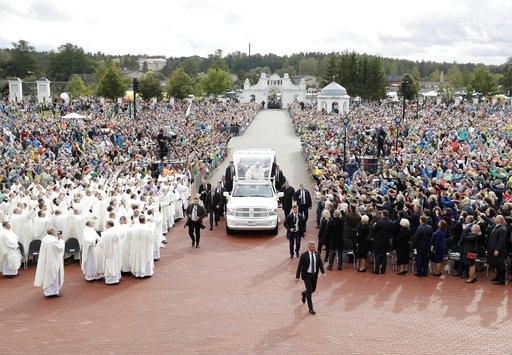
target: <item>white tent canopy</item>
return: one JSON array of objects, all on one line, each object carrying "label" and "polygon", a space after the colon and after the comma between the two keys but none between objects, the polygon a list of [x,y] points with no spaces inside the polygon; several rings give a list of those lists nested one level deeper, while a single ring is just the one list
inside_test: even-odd
[{"label": "white tent canopy", "polygon": [[81,119],[85,118],[85,117],[75,112],[71,112],[73,113],[66,114],[63,118],[68,119]]}]

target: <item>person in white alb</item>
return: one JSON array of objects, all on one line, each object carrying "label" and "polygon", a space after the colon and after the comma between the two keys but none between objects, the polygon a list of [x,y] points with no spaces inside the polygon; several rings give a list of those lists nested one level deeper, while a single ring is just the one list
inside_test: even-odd
[{"label": "person in white alb", "polygon": [[0,231],[0,272],[6,277],[10,278],[18,275],[18,271],[21,265],[21,254],[19,248],[18,241],[18,237],[11,229],[11,224],[7,221],[2,222],[2,227]]},{"label": "person in white alb", "polygon": [[136,277],[148,277],[153,275],[154,271],[154,261],[153,257],[154,243],[154,239],[153,228],[146,223],[146,217],[143,215],[139,215],[139,224],[133,224],[131,232],[132,235],[131,240],[131,249],[130,262],[132,274]]},{"label": "person in white alb", "polygon": [[114,228],[114,221],[108,220],[106,223],[106,229],[102,234],[101,238],[96,247],[99,256],[96,260],[97,266],[97,271],[103,273],[105,279],[105,283],[111,285],[119,283],[121,278],[122,250],[122,241],[124,232],[122,228]]},{"label": "person in white alb", "polygon": [[87,221],[84,230],[83,229],[82,245],[81,268],[84,275],[86,281],[92,281],[97,280],[103,277],[103,275],[97,271],[96,264],[97,253],[96,246],[100,239],[94,228],[94,221]]},{"label": "person in white alb", "polygon": [[56,228],[51,228],[47,231],[47,235],[42,240],[35,277],[34,286],[43,288],[44,296],[49,297],[61,297],[60,291],[63,285],[64,279],[64,241],[62,235],[57,233]]}]

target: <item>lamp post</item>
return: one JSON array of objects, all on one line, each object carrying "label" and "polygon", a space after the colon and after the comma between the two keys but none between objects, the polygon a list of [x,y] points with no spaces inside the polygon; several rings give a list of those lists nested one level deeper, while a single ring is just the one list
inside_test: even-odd
[{"label": "lamp post", "polygon": [[398,146],[399,132],[399,128],[402,121],[403,120],[399,117],[401,116],[396,116],[395,119],[397,134],[396,132],[396,137],[395,148],[397,156],[398,156]]},{"label": "lamp post", "polygon": [[349,123],[349,118],[347,114],[343,119],[344,131],[344,152],[343,157],[344,155],[343,164],[343,171],[346,171],[346,158],[347,140],[347,130]]}]

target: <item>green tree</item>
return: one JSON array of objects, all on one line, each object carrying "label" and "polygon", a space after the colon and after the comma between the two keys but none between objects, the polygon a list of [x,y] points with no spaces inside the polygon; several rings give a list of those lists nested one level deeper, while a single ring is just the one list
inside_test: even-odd
[{"label": "green tree", "polygon": [[12,48],[10,58],[6,62],[4,72],[5,76],[18,77],[23,78],[27,77],[31,75],[40,75],[39,71],[40,69],[38,64],[34,57],[34,47],[30,46],[29,42],[24,40],[20,40],[16,43],[12,42],[13,50]]},{"label": "green tree", "polygon": [[414,66],[411,72],[412,75],[416,80],[420,80],[421,78],[421,74],[419,69],[418,66]]},{"label": "green tree", "polygon": [[88,58],[83,49],[73,44],[67,43],[67,44],[60,46],[57,53],[51,53],[49,58],[48,73],[49,78],[55,81],[67,81],[72,74],[86,74],[93,73],[94,69],[94,63]]},{"label": "green tree", "polygon": [[147,61],[144,61],[142,65],[141,71],[145,73],[148,71],[148,66]]},{"label": "green tree", "polygon": [[452,64],[448,70],[446,77],[446,79],[450,84],[453,88],[459,88],[463,87],[463,77],[462,72],[457,64]]},{"label": "green tree", "polygon": [[380,100],[386,96],[386,89],[387,82],[381,59],[377,57],[373,57],[375,58],[370,59],[368,65],[368,78],[366,94],[363,98],[371,100]]},{"label": "green tree", "polygon": [[317,59],[313,57],[308,57],[310,58],[304,58],[299,61],[298,71],[300,75],[310,75],[314,76],[318,74],[319,63]]},{"label": "green tree", "polygon": [[140,80],[140,93],[143,99],[147,101],[156,96],[157,100],[161,100],[163,96],[162,93],[162,89],[160,81],[155,75],[152,71],[148,71],[146,76]]},{"label": "green tree", "polygon": [[484,96],[488,96],[496,94],[497,88],[496,80],[487,67],[483,65],[478,65],[475,69],[473,78],[471,81],[469,86],[471,90],[473,90],[479,93]]},{"label": "green tree", "polygon": [[232,85],[231,78],[229,72],[220,69],[210,68],[202,81],[204,90],[208,94],[217,96],[218,95],[222,95],[231,89]]},{"label": "green tree", "polygon": [[503,70],[503,76],[500,81],[500,83],[505,93],[508,93],[509,97],[512,93],[512,57],[508,59],[508,60],[505,64]]},{"label": "green tree", "polygon": [[439,69],[435,69],[429,76],[430,81],[437,82],[441,81],[440,80],[440,73]]},{"label": "green tree", "polygon": [[324,67],[323,70],[322,79],[323,77],[325,83],[329,83],[333,81],[335,79],[337,66],[337,58],[335,54],[334,53],[328,56]]},{"label": "green tree", "polygon": [[171,78],[168,81],[166,88],[169,97],[173,96],[179,99],[183,99],[192,92],[192,80],[181,66],[173,71]]},{"label": "green tree", "polygon": [[70,78],[68,82],[68,88],[73,98],[77,98],[90,95],[90,91],[84,83],[80,76],[76,74],[75,74],[70,77]]},{"label": "green tree", "polygon": [[[404,81],[408,82],[408,90],[405,96],[407,100],[413,100],[417,98],[419,90],[419,83],[411,74],[407,73],[402,76],[402,82],[405,82]],[[401,84],[399,90],[400,95],[401,95],[405,94],[402,92],[402,88]]]},{"label": "green tree", "polygon": [[121,77],[119,68],[117,64],[112,62],[106,62],[104,67],[100,70],[106,73],[100,78],[97,89],[97,95],[105,97],[114,100],[119,97],[123,97],[128,86],[126,81]]}]

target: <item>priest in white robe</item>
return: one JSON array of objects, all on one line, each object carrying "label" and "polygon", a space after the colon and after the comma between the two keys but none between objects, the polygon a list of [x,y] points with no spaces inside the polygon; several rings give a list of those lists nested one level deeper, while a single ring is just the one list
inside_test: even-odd
[{"label": "priest in white robe", "polygon": [[123,236],[122,245],[122,260],[121,271],[124,273],[131,273],[131,264],[130,264],[132,240],[132,229],[131,224],[128,224],[126,216],[122,215],[119,219],[120,223],[120,227],[124,232]]},{"label": "priest in white robe", "polygon": [[21,258],[22,256],[19,249],[18,241],[18,237],[11,229],[11,224],[7,221],[2,222],[2,228],[0,231],[0,272],[6,277],[12,277],[16,276],[21,265]]},{"label": "priest in white robe", "polygon": [[83,231],[82,246],[81,268],[84,275],[86,281],[91,281],[98,280],[104,276],[96,270],[96,259],[97,255],[96,245],[100,238],[96,232],[94,228],[94,221],[87,221],[85,227]]},{"label": "priest in white robe", "polygon": [[22,244],[25,252],[28,252],[29,245],[32,238],[32,225],[31,220],[33,216],[34,210],[25,211],[24,213],[21,208],[17,207],[14,210],[10,220],[10,224],[14,233],[18,236],[19,240]]},{"label": "priest in white robe", "polygon": [[154,271],[154,261],[153,257],[154,243],[154,238],[153,229],[146,223],[146,219],[144,215],[140,215],[139,220],[139,224],[133,224],[131,233],[132,235],[131,246],[130,261],[132,274],[136,277],[148,277],[153,275]]},{"label": "priest in white robe", "polygon": [[96,247],[98,252],[96,261],[97,263],[97,271],[103,273],[105,278],[105,283],[110,285],[119,284],[121,277],[122,253],[122,240],[124,236],[124,230],[118,227],[114,227],[114,221],[108,220],[106,223],[106,229],[102,234],[101,238]]},{"label": "priest in white robe", "polygon": [[44,296],[49,297],[61,297],[60,291],[63,285],[64,279],[64,249],[65,243],[61,234],[59,234],[55,228],[51,228],[47,231],[47,235],[43,237],[35,276],[34,286],[43,288]]},{"label": "priest in white robe", "polygon": [[48,229],[52,226],[52,222],[51,218],[47,216],[45,211],[42,210],[37,213],[37,215],[34,219],[33,226],[33,235],[32,240],[41,240],[46,236]]}]

